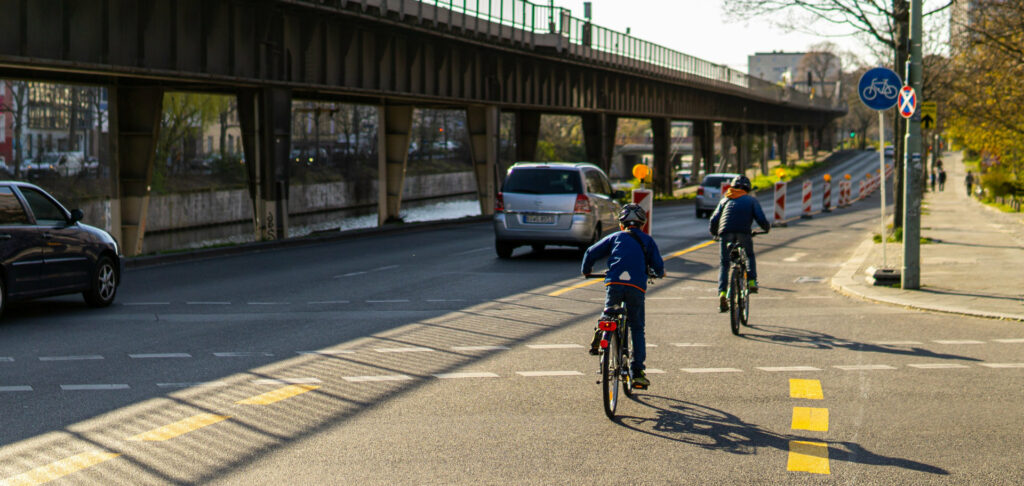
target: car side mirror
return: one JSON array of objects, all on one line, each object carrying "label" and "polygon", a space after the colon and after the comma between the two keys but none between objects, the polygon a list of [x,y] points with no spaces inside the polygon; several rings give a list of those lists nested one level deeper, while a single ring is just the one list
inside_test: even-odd
[{"label": "car side mirror", "polygon": [[612,198],[615,199],[622,199],[626,197],[626,195],[624,191],[620,190],[617,190],[612,193]]},{"label": "car side mirror", "polygon": [[84,212],[80,209],[73,209],[70,213],[70,224],[76,223],[84,218]]}]

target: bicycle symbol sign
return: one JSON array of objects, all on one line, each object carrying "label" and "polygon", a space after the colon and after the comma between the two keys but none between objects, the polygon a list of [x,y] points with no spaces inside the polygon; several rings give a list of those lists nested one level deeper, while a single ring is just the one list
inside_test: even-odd
[{"label": "bicycle symbol sign", "polygon": [[861,77],[858,88],[861,101],[870,108],[876,110],[885,110],[895,105],[903,82],[896,73],[889,69],[880,67],[869,70]]}]

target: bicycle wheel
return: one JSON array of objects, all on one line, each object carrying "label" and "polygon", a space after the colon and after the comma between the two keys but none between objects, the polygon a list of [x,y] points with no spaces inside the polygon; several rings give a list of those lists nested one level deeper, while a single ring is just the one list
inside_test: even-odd
[{"label": "bicycle wheel", "polygon": [[741,281],[741,289],[740,293],[741,303],[741,311],[740,315],[741,319],[741,324],[744,326],[749,326],[748,322],[749,316],[749,308],[750,304],[749,297],[750,294],[747,285],[746,275]]},{"label": "bicycle wheel", "polygon": [[735,335],[740,335],[739,329],[741,317],[741,312],[740,305],[742,301],[740,297],[741,289],[741,285],[740,280],[742,276],[738,268],[732,267],[730,281],[728,292],[730,308],[730,318],[731,332]]},{"label": "bicycle wheel", "polygon": [[622,383],[623,389],[627,397],[632,397],[632,388],[633,384],[632,377],[632,370],[633,348],[631,339],[628,328],[623,322],[623,331],[621,334],[622,345],[620,347],[622,350],[622,359],[620,360],[621,366],[620,376],[622,376]]},{"label": "bicycle wheel", "polygon": [[619,371],[620,352],[617,332],[606,333],[609,346],[605,349],[602,364],[602,385],[604,410],[607,417],[613,420],[618,400]]}]

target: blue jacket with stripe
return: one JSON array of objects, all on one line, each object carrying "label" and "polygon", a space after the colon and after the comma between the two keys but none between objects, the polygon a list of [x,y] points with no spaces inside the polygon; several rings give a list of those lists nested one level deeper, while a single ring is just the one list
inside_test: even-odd
[{"label": "blue jacket with stripe", "polygon": [[[647,265],[651,267],[658,277],[664,276],[664,263],[654,239],[639,229],[632,227],[624,231],[620,231],[607,236],[586,250],[584,255],[581,269],[583,274],[590,274],[596,261],[608,257],[608,269],[606,273],[605,284],[610,285],[618,284],[631,286],[646,292],[648,278],[646,272]],[[643,248],[637,240],[627,232],[631,232],[640,238]],[[647,262],[644,261],[644,252],[646,248]]]}]

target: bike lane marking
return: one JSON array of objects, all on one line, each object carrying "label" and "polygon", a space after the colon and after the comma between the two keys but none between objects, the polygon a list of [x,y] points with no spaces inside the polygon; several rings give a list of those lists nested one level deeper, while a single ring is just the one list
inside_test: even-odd
[{"label": "bike lane marking", "polygon": [[824,398],[820,382],[819,380],[805,379],[789,379],[790,389],[790,398],[797,398],[821,400]]},{"label": "bike lane marking", "polygon": [[0,480],[0,485],[6,486],[23,485],[38,485],[53,481],[117,457],[122,454],[101,450],[93,450],[65,458],[46,465],[41,466],[21,474]]},{"label": "bike lane marking", "polygon": [[[806,472],[814,474],[830,474],[827,443],[821,442],[790,440],[789,445],[789,450],[787,462],[787,471]],[[828,408],[794,407],[792,413],[791,428],[795,430],[828,431]],[[824,399],[820,380],[808,379],[789,379],[790,398],[818,400]]]},{"label": "bike lane marking", "polygon": [[799,407],[794,407],[791,424],[791,428],[795,430],[804,430],[824,432],[828,431],[829,412],[828,408]]},{"label": "bike lane marking", "polygon": [[805,472],[816,474],[830,474],[830,470],[828,456],[828,447],[826,443],[805,441],[789,441],[789,455],[787,465],[788,471]]}]

